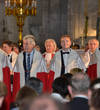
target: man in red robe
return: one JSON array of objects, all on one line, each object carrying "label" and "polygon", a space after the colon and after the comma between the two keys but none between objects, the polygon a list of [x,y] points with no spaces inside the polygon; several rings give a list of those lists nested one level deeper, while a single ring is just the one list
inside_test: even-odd
[{"label": "man in red robe", "polygon": [[98,77],[100,77],[100,52],[98,48],[99,48],[99,41],[95,39],[92,39],[88,41],[88,48],[89,48],[87,52],[86,51],[86,56],[87,54],[88,60],[84,63],[88,63],[87,68],[87,72],[91,80],[93,80],[97,78]]}]

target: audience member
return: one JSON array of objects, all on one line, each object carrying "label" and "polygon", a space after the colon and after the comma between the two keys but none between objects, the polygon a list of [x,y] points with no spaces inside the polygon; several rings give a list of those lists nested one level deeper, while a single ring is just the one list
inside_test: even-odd
[{"label": "audience member", "polygon": [[38,94],[42,94],[43,89],[43,85],[42,81],[37,78],[33,77],[29,78],[29,79],[27,83],[27,86],[30,87],[35,90]]},{"label": "audience member", "polygon": [[74,75],[74,74],[78,72],[82,72],[83,70],[79,68],[74,68],[70,70],[70,73]]},{"label": "audience member", "polygon": [[72,101],[68,102],[67,106],[68,105],[70,109],[71,110],[89,110],[88,101],[88,90],[90,83],[90,81],[88,75],[86,73],[80,72],[82,73],[75,73],[72,78],[71,81],[70,86],[69,84],[68,88],[70,95],[71,93]]},{"label": "audience member", "polygon": [[68,84],[70,84],[72,76],[74,76],[70,73],[65,73],[67,74],[64,74],[60,77],[64,78],[64,80],[68,81]]},{"label": "audience member", "polygon": [[[91,100],[91,98],[92,92],[96,90],[96,89],[100,89],[100,78],[96,78],[98,79],[93,80],[90,85],[88,93],[89,100]],[[90,104],[90,101],[89,102]]]},{"label": "audience member", "polygon": [[30,35],[26,35],[23,39],[23,51],[19,54],[15,67],[15,71],[21,72],[20,73],[20,85],[21,87],[25,85],[26,84],[30,77],[36,77],[37,72],[47,72],[46,65],[44,60],[42,56],[39,51],[38,52],[35,48],[35,43],[34,36]]},{"label": "audience member", "polygon": [[0,108],[1,108],[5,97],[7,94],[7,89],[6,85],[2,82],[0,80]]},{"label": "audience member", "polygon": [[55,73],[55,78],[61,76],[63,74],[70,72],[71,69],[74,68],[79,68],[84,70],[85,72],[85,66],[79,56],[76,51],[75,51],[70,48],[71,44],[71,39],[69,35],[63,35],[61,38],[60,42],[61,41],[62,50],[61,48],[58,52],[57,51],[51,63],[51,71],[52,69]]},{"label": "audience member", "polygon": [[94,90],[92,93],[92,95],[90,101],[90,110],[100,110],[100,86],[99,88]]},{"label": "audience member", "polygon": [[48,70],[49,69],[51,62],[51,61],[55,54],[55,52],[57,48],[57,47],[56,43],[54,39],[47,39],[45,42],[45,47],[46,51],[43,55],[43,56],[45,59]]},{"label": "audience member", "polygon": [[52,97],[61,102],[64,103],[69,101],[69,99],[65,98],[69,95],[68,88],[69,83],[67,79],[66,81],[66,79],[62,77],[59,77],[55,79],[52,85],[53,91],[53,93],[51,95]]},{"label": "audience member", "polygon": [[[33,90],[32,88],[26,86],[22,87],[17,94],[16,96],[16,100],[14,106],[12,108],[19,108],[19,110],[23,109],[23,110],[28,110],[29,106],[32,100],[37,96],[37,93],[35,92],[35,90]],[[15,106],[15,107],[14,107]]]},{"label": "audience member", "polygon": [[[43,95],[36,97],[33,101],[31,105],[29,110],[67,110],[65,107],[65,105],[56,100],[54,100],[51,96],[47,95]],[[23,108],[23,110],[24,110],[24,109]]]}]

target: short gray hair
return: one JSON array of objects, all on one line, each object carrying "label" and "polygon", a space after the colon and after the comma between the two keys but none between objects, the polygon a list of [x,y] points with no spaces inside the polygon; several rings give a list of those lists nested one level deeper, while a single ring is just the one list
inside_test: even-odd
[{"label": "short gray hair", "polygon": [[84,94],[88,93],[88,89],[90,85],[90,80],[87,74],[82,72],[78,72],[80,73],[75,73],[71,80],[71,82],[72,92],[78,94],[76,93],[80,94],[78,93],[84,93]]},{"label": "short gray hair", "polygon": [[35,41],[35,37],[32,35],[27,35],[25,36],[24,36],[23,40],[29,40],[32,45],[33,43],[34,47],[36,45]]}]

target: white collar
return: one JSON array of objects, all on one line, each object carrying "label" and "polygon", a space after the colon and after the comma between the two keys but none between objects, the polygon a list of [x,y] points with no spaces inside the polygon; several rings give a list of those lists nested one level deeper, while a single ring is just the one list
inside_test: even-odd
[{"label": "white collar", "polygon": [[89,98],[85,95],[79,94],[80,95],[75,95],[74,98],[78,97],[87,99]]},{"label": "white collar", "polygon": [[70,102],[65,98],[63,98],[60,94],[56,93],[52,93],[51,95],[53,98],[62,102]]}]

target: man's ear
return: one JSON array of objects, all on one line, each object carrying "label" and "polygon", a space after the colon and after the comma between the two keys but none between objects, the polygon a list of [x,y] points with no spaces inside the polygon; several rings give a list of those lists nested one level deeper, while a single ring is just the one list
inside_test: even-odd
[{"label": "man's ear", "polygon": [[88,93],[88,103],[90,106],[91,102],[91,98],[92,92],[89,88]]},{"label": "man's ear", "polygon": [[91,99],[92,92],[89,88],[88,93],[88,99]]},{"label": "man's ear", "polygon": [[68,90],[72,98],[73,95],[72,94],[72,88],[69,84],[68,86]]}]

